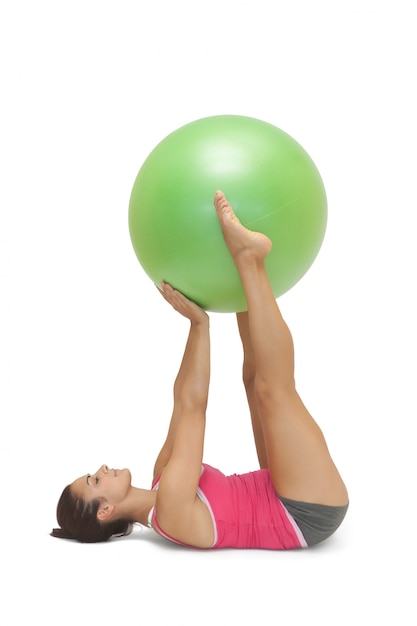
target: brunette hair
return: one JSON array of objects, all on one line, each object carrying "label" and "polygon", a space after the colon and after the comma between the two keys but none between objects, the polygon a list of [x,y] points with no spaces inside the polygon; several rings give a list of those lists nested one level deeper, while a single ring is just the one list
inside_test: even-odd
[{"label": "brunette hair", "polygon": [[54,537],[61,538],[78,540],[79,542],[90,543],[101,542],[106,541],[114,536],[124,536],[131,533],[133,526],[133,522],[129,520],[118,520],[111,522],[100,522],[97,518],[97,514],[100,504],[100,500],[96,499],[87,501],[82,498],[74,496],[71,490],[71,486],[67,485],[63,491],[57,505],[57,520],[60,528],[54,528],[50,534]]}]

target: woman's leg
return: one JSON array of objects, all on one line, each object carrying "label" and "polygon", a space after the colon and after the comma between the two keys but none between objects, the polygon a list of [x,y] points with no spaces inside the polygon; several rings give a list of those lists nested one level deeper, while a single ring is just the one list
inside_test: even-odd
[{"label": "woman's leg", "polygon": [[270,285],[263,261],[271,248],[271,242],[265,235],[249,231],[240,224],[222,192],[216,192],[215,205],[225,241],[237,267],[245,293],[248,309],[248,323],[255,366],[255,376],[254,387],[271,478],[278,493],[286,498],[329,505],[346,505],[348,500],[346,488],[331,458],[322,432],[302,402],[295,388],[294,373],[294,351],[291,333],[282,317]]},{"label": "woman's leg", "polygon": [[243,364],[243,380],[249,407],[255,444],[259,463],[262,469],[268,469],[268,459],[265,444],[261,419],[255,392],[255,376],[256,372],[255,357],[251,340],[250,334],[248,312],[243,312],[236,315],[240,337],[242,342],[244,359]]}]

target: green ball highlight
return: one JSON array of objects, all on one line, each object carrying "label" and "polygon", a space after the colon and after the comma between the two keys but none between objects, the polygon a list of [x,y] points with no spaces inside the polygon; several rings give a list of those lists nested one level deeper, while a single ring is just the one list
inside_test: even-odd
[{"label": "green ball highlight", "polygon": [[266,259],[266,269],[276,298],[289,290],[303,277],[314,261],[323,242],[327,221],[327,199],[321,176],[309,155],[291,136],[271,124],[254,118],[231,115],[221,115],[204,118],[190,123],[171,133],[157,145],[144,162],[133,185],[129,206],[129,231],[135,253],[145,272],[156,285],[165,281],[207,310],[217,312],[237,312],[246,310],[246,301],[238,273],[224,241],[213,203],[214,194],[218,188],[223,191],[240,221],[248,228],[266,234],[272,241],[272,250]]}]

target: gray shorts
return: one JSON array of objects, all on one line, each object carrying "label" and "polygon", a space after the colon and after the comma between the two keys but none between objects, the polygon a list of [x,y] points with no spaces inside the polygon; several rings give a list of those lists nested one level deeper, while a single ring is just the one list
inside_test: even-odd
[{"label": "gray shorts", "polygon": [[302,502],[280,497],[282,503],[294,519],[305,539],[308,546],[314,545],[323,541],[333,534],[342,522],[347,512],[348,506],[333,506]]}]

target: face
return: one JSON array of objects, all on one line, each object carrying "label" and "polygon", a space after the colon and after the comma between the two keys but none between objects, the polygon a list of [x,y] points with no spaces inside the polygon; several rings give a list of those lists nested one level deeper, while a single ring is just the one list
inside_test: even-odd
[{"label": "face", "polygon": [[86,501],[97,499],[103,500],[112,505],[121,504],[126,497],[131,487],[131,472],[127,469],[118,470],[116,469],[111,469],[106,465],[102,465],[95,474],[87,474],[75,480],[71,486],[71,490],[76,496],[81,497]]}]

